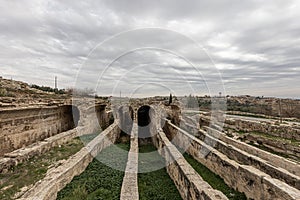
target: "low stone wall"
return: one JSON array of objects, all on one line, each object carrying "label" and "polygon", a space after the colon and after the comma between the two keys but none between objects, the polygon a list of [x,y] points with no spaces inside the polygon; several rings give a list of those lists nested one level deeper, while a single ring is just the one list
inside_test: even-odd
[{"label": "low stone wall", "polygon": [[44,141],[40,141],[24,148],[19,149],[9,153],[4,154],[4,158],[0,158],[0,173],[6,173],[10,168],[19,164],[30,158],[35,156],[40,155],[48,151],[52,148],[56,146],[61,145],[74,138],[78,136],[78,131],[77,133],[76,129],[72,129],[72,130],[61,133],[46,139]]},{"label": "low stone wall", "polygon": [[199,128],[198,127],[187,122],[186,120],[182,119],[180,123],[180,128],[182,128],[182,129],[187,131],[193,135],[196,136],[198,133]]},{"label": "low stone wall", "polygon": [[165,158],[167,165],[167,171],[169,175],[173,180],[180,194],[183,199],[201,199],[210,200],[216,199],[214,200],[228,199],[224,194],[217,190],[215,190],[206,182],[200,176],[187,162],[176,148],[168,139],[162,130],[152,138],[154,144],[158,149],[159,154]]},{"label": "low stone wall", "polygon": [[240,164],[253,166],[258,169],[274,178],[276,178],[298,189],[300,189],[300,177],[297,176],[292,173],[291,173],[284,169],[273,165],[262,159],[256,156],[250,154],[233,146],[219,140],[218,139],[211,136],[206,132],[202,130],[199,130],[198,138],[205,142],[207,144],[211,146],[228,157],[229,158],[239,163]]},{"label": "low stone wall", "polygon": [[272,123],[268,122],[259,122],[249,121],[236,119],[232,119],[228,118],[230,119],[226,119],[226,127],[233,129],[237,131],[254,132],[258,132],[265,133],[270,135],[287,139],[291,139],[295,140],[300,141],[300,130],[292,127],[291,126],[282,124],[283,125],[276,125]]},{"label": "low stone wall", "polygon": [[206,129],[208,134],[224,142],[229,145],[231,145],[254,156],[256,156],[264,160],[272,165],[279,167],[286,170],[295,175],[300,176],[300,165],[292,161],[291,161],[279,156],[260,149],[252,146],[240,141],[234,139],[227,136],[223,133],[217,130],[209,128],[210,127],[204,127],[204,129]]},{"label": "low stone wall", "polygon": [[[82,112],[85,117],[90,120],[84,120],[83,119],[84,123],[80,123],[80,125],[74,129],[60,133],[45,139],[42,141],[38,141],[25,147],[16,150],[8,153],[5,153],[3,158],[0,158],[0,173],[4,173],[12,167],[34,156],[40,155],[45,152],[49,151],[52,148],[56,146],[61,145],[73,138],[92,133],[99,130],[102,126],[104,127],[109,125],[110,120],[111,116],[109,112],[105,112],[105,110],[93,106],[89,108],[84,112]],[[91,114],[92,110],[95,112],[95,107],[98,111],[96,115],[96,118]]]},{"label": "low stone wall", "polygon": [[[252,132],[259,132],[268,134],[272,136],[281,137],[287,139],[291,139],[295,140],[300,141],[300,129],[292,127],[292,126],[284,124],[278,125],[275,124],[270,122],[260,122],[237,119],[230,118],[230,116],[227,116],[224,125],[225,128],[229,128],[237,131]],[[200,127],[211,125],[210,124],[210,116],[200,115],[200,121],[199,119]]]},{"label": "low stone wall", "polygon": [[131,132],[130,145],[130,150],[128,154],[128,162],[127,162],[125,174],[123,180],[120,198],[122,200],[138,200],[139,198],[138,185],[138,179],[137,175],[138,171],[138,157],[139,153],[138,140],[137,124],[134,124]]},{"label": "low stone wall", "polygon": [[70,105],[65,105],[63,106],[57,106],[37,108],[27,108],[21,109],[1,110],[0,113],[0,156],[3,156],[4,154],[20,148],[24,147],[52,136],[65,131],[72,129],[76,126],[78,121],[73,121],[72,108],[74,108]]},{"label": "low stone wall", "polygon": [[55,200],[58,192],[62,189],[76,176],[82,173],[95,156],[105,148],[109,146],[115,142],[119,136],[120,130],[116,122],[106,129],[86,146],[82,148],[79,152],[72,156],[60,166],[56,168],[49,170],[45,178],[38,182],[19,199],[23,200]]},{"label": "low stone wall", "polygon": [[193,136],[173,125],[168,127],[167,131],[169,131],[168,135],[170,140],[175,144],[181,148],[184,149],[198,161],[207,167],[216,174],[220,175],[229,186],[241,192],[244,192],[248,199],[276,199],[295,200],[300,198],[300,191],[277,179],[273,178],[267,174],[251,166],[246,165],[242,165],[233,160],[230,159],[225,155],[216,150]]},{"label": "low stone wall", "polygon": [[248,133],[250,134],[245,134],[244,139],[245,137],[246,141],[257,143],[260,145],[262,145],[267,148],[277,153],[280,153],[286,155],[291,158],[298,159],[300,159],[300,143],[296,144],[292,144],[291,141],[281,140],[272,139],[268,138],[255,134],[254,134]]}]

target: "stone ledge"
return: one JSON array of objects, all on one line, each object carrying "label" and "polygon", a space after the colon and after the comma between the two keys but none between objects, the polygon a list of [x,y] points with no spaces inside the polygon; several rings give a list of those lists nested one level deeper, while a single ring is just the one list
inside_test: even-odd
[{"label": "stone ledge", "polygon": [[[226,143],[210,135],[209,133],[202,130],[199,130],[199,135],[201,140],[208,144],[235,161],[241,164],[247,165],[251,165],[261,170],[265,173],[269,174],[271,177],[279,179],[294,187],[298,189],[300,189],[300,180],[299,176],[295,175],[284,169],[271,164],[266,161],[258,156],[252,155],[234,146],[229,145]],[[213,130],[209,128],[208,130]]]},{"label": "stone ledge", "polygon": [[123,180],[120,197],[121,200],[139,200],[138,185],[137,175],[138,171],[138,155],[139,151],[138,144],[138,131],[137,124],[133,124],[133,127],[131,132],[130,145],[130,150],[128,154],[128,159],[125,174]]},{"label": "stone ledge", "polygon": [[[209,146],[200,140],[191,135],[177,127],[173,135],[177,135],[177,139],[173,139],[173,142],[181,148],[186,149],[188,153],[192,155],[197,161],[201,163],[207,167],[215,173],[221,176],[228,185],[246,194],[247,198],[260,199],[282,199],[282,194],[284,194],[285,200],[293,200],[300,199],[300,191],[277,179],[275,179],[255,168],[251,166],[242,165],[228,158],[228,157]],[[186,141],[192,141],[191,145],[190,145],[188,149],[185,145]],[[209,153],[204,156],[198,153],[203,151]],[[269,182],[263,181],[265,176],[270,180],[274,180]],[[284,187],[278,187],[279,182]],[[269,188],[266,191],[265,188]]]},{"label": "stone ledge", "polygon": [[42,180],[38,182],[19,199],[22,200],[55,200],[57,196],[58,191],[62,189],[72,180],[74,176],[81,174],[93,159],[95,154],[98,153],[108,146],[116,141],[119,136],[120,130],[117,125],[117,123],[113,123],[109,128],[105,130],[98,136],[90,142],[87,146],[82,148],[81,150],[71,157],[59,167],[52,169],[48,171],[46,176]]},{"label": "stone ledge", "polygon": [[163,132],[159,130],[159,133],[152,138],[154,145],[158,148],[158,152],[165,158],[168,164],[166,168],[169,175],[173,180],[175,184],[183,199],[202,199],[213,200],[228,199],[223,193],[219,191],[212,188],[208,183],[204,181],[201,177],[189,164],[182,156],[175,146],[171,143]]},{"label": "stone ledge", "polygon": [[265,160],[272,165],[279,167],[286,170],[295,175],[300,176],[300,165],[294,162],[279,156],[262,150],[234,139],[227,136],[223,133],[214,129],[212,129],[208,127],[203,127],[211,131],[207,131],[208,134],[224,142],[248,153],[254,156],[260,157],[261,158]]}]

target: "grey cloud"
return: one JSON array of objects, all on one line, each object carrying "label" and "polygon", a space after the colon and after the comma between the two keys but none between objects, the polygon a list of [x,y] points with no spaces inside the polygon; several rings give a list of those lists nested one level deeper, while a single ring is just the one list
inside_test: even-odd
[{"label": "grey cloud", "polygon": [[[23,2],[11,1],[4,1],[0,3],[0,75],[8,78],[12,77],[19,80],[44,85],[53,85],[54,76],[59,76],[59,87],[71,87],[75,84],[84,87],[96,88],[99,82],[99,94],[107,95],[112,93],[115,82],[127,73],[126,77],[122,78],[122,88],[117,88],[129,94],[140,84],[153,82],[164,85],[182,95],[193,90],[185,91],[185,85],[191,85],[199,94],[208,92],[205,83],[211,84],[213,94],[222,88],[218,80],[218,70],[214,69],[213,62],[219,68],[227,93],[236,95],[248,93],[253,95],[299,97],[299,88],[295,87],[299,82],[300,24],[298,23],[300,7],[299,1],[290,1],[276,0],[271,2],[256,0],[242,1],[238,0],[212,1],[149,1],[145,0],[123,1],[110,0],[96,1],[34,1]],[[138,32],[132,32],[125,37],[110,43],[94,48],[102,42],[118,33],[135,28],[159,27],[177,32],[181,34],[169,33],[150,30]],[[109,70],[105,71],[102,82],[99,78],[107,65],[119,56],[126,49],[130,51],[137,47],[156,47],[180,53],[179,57],[170,52],[156,49],[148,50],[143,49],[128,53],[114,62]],[[152,87],[148,85],[144,91],[144,95],[150,95],[160,94],[168,90],[156,85]],[[199,53],[195,47],[193,40],[208,51],[208,56],[204,51]],[[197,71],[181,57],[183,56],[196,65]],[[139,89],[139,93],[143,94],[143,89]],[[156,63],[155,67],[150,65]]]}]

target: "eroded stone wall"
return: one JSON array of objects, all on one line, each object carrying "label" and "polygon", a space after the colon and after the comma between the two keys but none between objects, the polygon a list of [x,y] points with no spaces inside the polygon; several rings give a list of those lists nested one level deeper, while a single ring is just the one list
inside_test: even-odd
[{"label": "eroded stone wall", "polygon": [[244,139],[245,139],[247,143],[251,143],[259,145],[261,145],[265,148],[272,151],[293,159],[296,160],[300,160],[300,147],[299,142],[295,143],[292,142],[288,140],[272,139],[258,135],[254,134],[245,134],[243,138]]},{"label": "eroded stone wall", "polygon": [[25,200],[34,199],[43,200],[55,200],[58,192],[62,189],[76,176],[82,173],[88,165],[98,153],[115,142],[118,138],[120,134],[120,130],[117,123],[114,123],[84,147],[77,153],[69,158],[66,162],[57,168],[52,169],[48,171],[46,177],[40,181],[35,184],[32,188],[23,195],[20,199]]},{"label": "eroded stone wall", "polygon": [[227,136],[223,133],[214,129],[212,129],[208,127],[204,127],[204,129],[206,129],[208,134],[226,143],[227,145],[236,147],[237,148],[250,154],[251,155],[256,156],[264,160],[272,165],[282,168],[286,170],[295,175],[300,176],[300,165],[292,161],[286,159],[277,155],[273,154],[242,142]]},{"label": "eroded stone wall", "polygon": [[[300,141],[300,130],[299,128],[295,128],[290,125],[284,124],[278,125],[270,122],[262,121],[261,122],[255,121],[250,121],[239,119],[235,119],[228,117],[227,117],[224,124],[224,128],[231,129],[238,131],[249,132],[257,132],[264,133],[268,134],[272,136],[285,138],[286,139],[290,139]],[[210,116],[200,115],[200,117],[199,121],[200,127],[206,126],[210,126]],[[220,129],[217,127],[212,127],[218,129]]]},{"label": "eroded stone wall", "polygon": [[57,134],[74,128],[78,122],[73,120],[72,108],[77,109],[69,105],[65,105],[63,106],[59,106],[36,108],[14,109],[8,110],[1,110],[0,113],[0,156],[3,156],[4,154],[12,151],[29,145],[36,142],[36,141],[40,141]]},{"label": "eroded stone wall", "polygon": [[85,108],[81,107],[81,112],[77,111],[77,107],[73,107],[73,113],[74,121],[77,122],[77,120],[81,118],[80,124],[75,128],[55,135],[47,138],[41,141],[37,141],[34,143],[23,148],[18,149],[8,153],[5,153],[3,158],[0,158],[0,173],[8,171],[11,167],[16,165],[34,156],[39,155],[47,151],[56,146],[61,145],[73,138],[84,135],[93,133],[102,129],[109,125],[113,123],[113,117],[111,113],[106,111],[104,106],[92,106]]},{"label": "eroded stone wall", "polygon": [[167,164],[166,165],[167,171],[169,175],[173,180],[180,194],[183,199],[217,200],[228,199],[221,191],[215,190],[206,182],[202,178],[188,163],[174,145],[173,146],[166,136],[163,131],[159,131],[158,134],[154,135],[152,139],[154,144],[158,150],[159,154],[165,158]]},{"label": "eroded stone wall", "polygon": [[220,175],[229,186],[241,192],[244,192],[247,198],[254,199],[291,199],[295,200],[300,198],[300,191],[277,179],[272,178],[271,176],[250,165],[244,165],[230,159],[225,155],[193,136],[187,133],[181,129],[173,125],[168,127],[165,131],[168,132],[168,136],[170,140],[179,147],[183,149],[188,153],[194,157],[197,161],[201,163],[207,167],[216,174]]},{"label": "eroded stone wall", "polygon": [[272,123],[268,122],[258,122],[242,120],[230,119],[226,119],[226,127],[239,131],[252,132],[257,132],[266,133],[273,136],[280,137],[288,139],[292,139],[300,141],[300,129],[296,129],[294,128],[289,125],[283,125],[285,124],[280,125],[276,125]]},{"label": "eroded stone wall", "polygon": [[274,178],[276,178],[298,189],[300,189],[300,178],[293,173],[291,173],[282,168],[270,163],[265,160],[260,158],[260,157],[252,155],[242,150],[224,142],[208,134],[209,133],[211,129],[210,128],[208,132],[201,130],[199,130],[198,135],[197,137],[220,152],[227,156],[231,159],[239,163],[240,164],[253,166]]}]

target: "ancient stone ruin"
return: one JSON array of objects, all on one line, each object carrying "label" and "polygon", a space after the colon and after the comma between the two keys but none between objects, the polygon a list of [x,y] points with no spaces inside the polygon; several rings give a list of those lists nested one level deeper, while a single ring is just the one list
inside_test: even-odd
[{"label": "ancient stone ruin", "polygon": [[[271,120],[250,120],[235,118],[228,115],[222,125],[213,123],[212,115],[208,112],[204,113],[198,112],[186,115],[176,102],[169,104],[162,101],[154,101],[150,99],[134,100],[125,105],[112,105],[107,101],[84,98],[82,99],[67,99],[55,104],[23,107],[19,106],[13,107],[6,106],[0,109],[0,171],[2,175],[8,173],[16,167],[35,157],[39,157],[54,148],[63,146],[73,139],[93,133],[100,130],[102,131],[67,159],[49,168],[43,177],[38,181],[21,189],[13,198],[22,199],[36,199],[43,200],[56,199],[58,192],[62,190],[77,176],[83,173],[96,156],[110,146],[114,145],[118,141],[126,141],[130,144],[124,177],[119,192],[120,199],[139,199],[139,148],[146,144],[153,144],[164,161],[166,170],[182,199],[231,199],[232,197],[213,187],[195,170],[183,155],[184,151],[194,160],[207,168],[222,179],[228,187],[243,194],[248,199],[272,199],[293,200],[300,199],[300,127],[298,123],[279,124]],[[2,192],[13,186],[1,187]],[[0,183],[5,185],[5,179]]]}]

